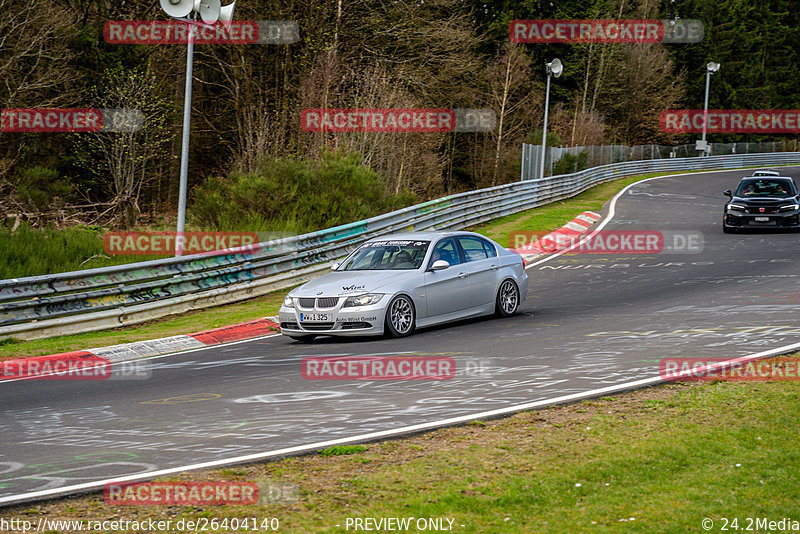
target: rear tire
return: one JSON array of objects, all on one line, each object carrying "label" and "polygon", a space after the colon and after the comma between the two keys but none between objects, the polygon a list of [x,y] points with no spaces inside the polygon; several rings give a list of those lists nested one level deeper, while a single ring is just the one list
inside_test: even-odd
[{"label": "rear tire", "polygon": [[501,284],[496,297],[496,315],[503,317],[509,317],[514,315],[518,310],[520,302],[520,293],[517,285],[512,279],[506,279]]},{"label": "rear tire", "polygon": [[414,331],[415,325],[415,309],[411,298],[405,295],[398,295],[392,299],[387,308],[384,323],[384,329],[387,334],[393,337],[404,337],[409,335]]}]

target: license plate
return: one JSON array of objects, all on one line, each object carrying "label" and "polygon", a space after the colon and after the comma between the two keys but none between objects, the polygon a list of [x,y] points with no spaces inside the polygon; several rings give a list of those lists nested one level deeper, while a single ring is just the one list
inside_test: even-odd
[{"label": "license plate", "polygon": [[758,222],[769,222],[770,218],[768,217],[755,217],[755,221]]},{"label": "license plate", "polygon": [[329,314],[325,313],[300,313],[300,322],[330,322]]}]

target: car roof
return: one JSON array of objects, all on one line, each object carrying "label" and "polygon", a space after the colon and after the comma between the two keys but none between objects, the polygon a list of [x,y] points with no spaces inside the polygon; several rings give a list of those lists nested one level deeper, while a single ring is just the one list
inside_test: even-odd
[{"label": "car roof", "polygon": [[754,181],[767,179],[768,180],[790,181],[794,181],[791,177],[781,176],[747,176],[749,177],[744,177],[739,181]]},{"label": "car roof", "polygon": [[421,232],[407,232],[388,234],[369,239],[368,241],[401,240],[418,240],[433,241],[443,237],[455,235],[464,235],[477,236],[486,239],[485,236],[472,232],[461,231],[425,231]]},{"label": "car roof", "polygon": [[776,170],[770,169],[761,169],[753,171],[753,176],[780,176],[780,172]]}]

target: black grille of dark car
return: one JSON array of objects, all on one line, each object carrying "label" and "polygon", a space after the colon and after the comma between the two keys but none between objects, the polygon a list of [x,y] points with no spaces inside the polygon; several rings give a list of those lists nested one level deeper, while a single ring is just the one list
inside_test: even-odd
[{"label": "black grille of dark car", "polygon": [[317,304],[319,308],[332,308],[336,306],[338,302],[338,297],[322,297],[317,299]]},{"label": "black grille of dark car", "polygon": [[756,206],[754,207],[752,206],[747,208],[747,213],[752,214],[775,214],[778,210],[778,206]]},{"label": "black grille of dark car", "polygon": [[315,298],[300,298],[298,299],[299,305],[300,307],[305,308],[314,308],[315,302]]}]

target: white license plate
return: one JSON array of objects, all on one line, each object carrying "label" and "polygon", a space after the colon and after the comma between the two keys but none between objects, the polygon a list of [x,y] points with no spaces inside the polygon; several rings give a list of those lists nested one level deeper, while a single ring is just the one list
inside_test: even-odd
[{"label": "white license plate", "polygon": [[755,221],[758,222],[769,222],[770,218],[768,217],[755,217]]},{"label": "white license plate", "polygon": [[329,314],[325,313],[300,313],[300,322],[330,322]]}]

